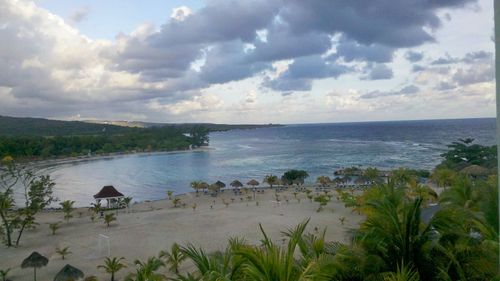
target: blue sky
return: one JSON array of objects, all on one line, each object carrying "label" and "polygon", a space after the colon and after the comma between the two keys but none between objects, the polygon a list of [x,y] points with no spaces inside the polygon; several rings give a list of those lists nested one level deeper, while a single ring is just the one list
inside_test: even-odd
[{"label": "blue sky", "polygon": [[493,1],[476,0],[422,1],[403,0],[395,2],[380,0],[366,1],[234,0],[184,1],[124,1],[0,0],[0,41],[9,43],[0,47],[0,59],[5,66],[0,72],[0,115],[29,116],[76,120],[87,119],[136,120],[160,122],[277,123],[298,123],[447,118],[492,117],[495,113],[493,47]]}]

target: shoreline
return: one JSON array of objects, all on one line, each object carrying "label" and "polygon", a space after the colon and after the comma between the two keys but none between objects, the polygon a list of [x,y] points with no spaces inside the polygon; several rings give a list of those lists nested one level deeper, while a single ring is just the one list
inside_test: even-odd
[{"label": "shoreline", "polygon": [[103,160],[113,159],[122,157],[133,156],[143,156],[164,155],[182,153],[208,151],[216,149],[211,147],[205,146],[207,147],[200,147],[191,149],[179,150],[162,151],[140,152],[117,152],[113,153],[96,155],[88,156],[71,156],[60,158],[39,159],[25,162],[21,163],[34,167],[44,168],[44,169],[56,166],[77,163],[90,162],[94,161]]}]

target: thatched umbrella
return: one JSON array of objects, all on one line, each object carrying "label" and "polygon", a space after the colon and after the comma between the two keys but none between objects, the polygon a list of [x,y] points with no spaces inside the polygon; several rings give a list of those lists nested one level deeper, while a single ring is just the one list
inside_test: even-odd
[{"label": "thatched umbrella", "polygon": [[248,182],[247,181],[247,185],[253,186],[254,187],[259,185],[260,184],[257,180],[253,179],[251,180]]},{"label": "thatched umbrella", "polygon": [[220,187],[221,188],[227,187],[226,186],[226,184],[220,181],[218,181],[214,183],[216,185]]},{"label": "thatched umbrella", "polygon": [[256,189],[255,187],[259,185],[259,182],[257,180],[253,179],[251,180],[248,182],[247,181],[247,185],[249,185],[253,187],[253,197],[255,201],[256,193],[255,195]]},{"label": "thatched umbrella", "polygon": [[473,177],[480,176],[487,176],[489,173],[488,169],[477,165],[470,165],[470,166],[463,168],[460,172],[470,176],[475,176]]},{"label": "thatched umbrella", "polygon": [[231,182],[230,185],[231,187],[236,188],[240,188],[244,185],[238,180],[235,180]]},{"label": "thatched umbrella", "polygon": [[197,188],[199,189],[203,189],[204,190],[209,188],[209,184],[205,182],[200,182],[202,183],[199,183]]},{"label": "thatched umbrella", "polygon": [[210,191],[215,193],[220,192],[218,191],[222,188],[220,186],[215,183],[213,184],[212,184],[208,187],[208,191],[209,189]]},{"label": "thatched umbrella", "polygon": [[54,281],[75,281],[80,279],[84,277],[84,273],[80,270],[68,264],[63,267],[59,273],[55,276]]},{"label": "thatched umbrella", "polygon": [[35,251],[25,259],[24,259],[21,265],[21,268],[26,268],[30,267],[34,268],[34,280],[36,281],[36,269],[47,265],[49,259]]}]

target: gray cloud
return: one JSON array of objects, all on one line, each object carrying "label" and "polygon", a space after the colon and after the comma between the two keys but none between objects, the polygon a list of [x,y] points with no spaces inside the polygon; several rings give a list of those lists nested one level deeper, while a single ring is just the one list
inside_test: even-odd
[{"label": "gray cloud", "polygon": [[361,96],[362,99],[373,99],[381,97],[394,96],[406,96],[413,95],[419,92],[420,90],[417,86],[413,85],[408,85],[397,91],[386,91],[388,92],[380,91],[375,91],[369,92]]},{"label": "gray cloud", "polygon": [[461,86],[472,84],[492,81],[495,76],[495,71],[493,63],[489,64],[475,65],[466,69],[461,68],[454,74],[452,78],[454,82]]},{"label": "gray cloud", "polygon": [[70,22],[74,23],[78,23],[83,21],[87,19],[90,12],[90,8],[87,6],[83,6],[75,10],[70,14],[69,18]]},{"label": "gray cloud", "polygon": [[422,60],[424,56],[423,52],[409,51],[407,53],[406,51],[405,57],[408,61],[413,62],[418,62]]},{"label": "gray cloud", "polygon": [[200,78],[209,83],[214,83],[218,84],[243,79],[252,76],[256,73],[270,67],[270,64],[262,62],[251,63],[245,60],[244,44],[238,41],[232,41],[234,42],[225,43],[217,45],[208,52],[206,62],[201,70]]},{"label": "gray cloud", "polygon": [[452,64],[460,62],[461,60],[458,58],[451,57],[447,52],[444,57],[441,57],[431,62],[432,65],[439,65]]},{"label": "gray cloud", "polygon": [[427,69],[425,68],[427,67],[420,65],[414,64],[412,67],[412,71],[415,72],[419,72]]},{"label": "gray cloud", "polygon": [[331,46],[331,40],[327,33],[310,32],[298,34],[291,33],[287,25],[275,23],[268,29],[267,38],[267,43],[257,39],[254,43],[255,48],[252,53],[248,56],[248,60],[253,61],[273,61],[293,58],[317,54],[322,54],[328,50]]},{"label": "gray cloud", "polygon": [[342,32],[350,38],[367,45],[377,43],[393,47],[406,47],[417,46],[426,42],[434,41],[433,36],[425,30],[425,27],[436,28],[441,27],[441,21],[436,14],[437,9],[463,7],[466,3],[476,2],[472,0],[420,1],[407,0],[395,1],[376,0],[367,2],[359,0],[349,1],[310,1],[294,0],[289,2],[285,9],[280,14],[283,19],[289,23],[294,31],[299,33],[311,30],[319,30],[329,33]]},{"label": "gray cloud", "polygon": [[263,85],[272,89],[280,91],[306,91],[311,89],[313,79],[329,78],[330,77],[336,78],[352,70],[351,68],[337,63],[329,63],[319,56],[310,56],[308,57],[302,57],[297,59],[290,65],[288,69],[275,79],[264,81]]},{"label": "gray cloud", "polygon": [[447,82],[445,81],[441,81],[435,88],[436,90],[441,91],[446,91],[455,89],[457,86],[452,83]]},{"label": "gray cloud", "polygon": [[331,56],[332,59],[343,58],[346,62],[359,61],[366,61],[382,63],[392,61],[395,49],[390,47],[374,43],[375,44],[366,45],[360,44],[352,40],[342,38],[336,47],[336,53]]},{"label": "gray cloud", "polygon": [[378,80],[391,79],[393,76],[393,72],[391,68],[384,64],[377,64],[371,65],[369,64],[365,69],[364,71],[368,73],[362,77],[362,79],[367,80]]}]

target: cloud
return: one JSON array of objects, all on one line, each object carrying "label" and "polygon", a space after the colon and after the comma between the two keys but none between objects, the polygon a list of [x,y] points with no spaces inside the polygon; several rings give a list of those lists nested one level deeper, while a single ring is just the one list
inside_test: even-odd
[{"label": "cloud", "polygon": [[343,58],[343,60],[347,62],[358,61],[366,61],[382,63],[387,62],[391,62],[393,58],[394,48],[389,47],[382,45],[374,43],[375,44],[366,45],[360,44],[355,41],[344,38],[342,38],[336,47],[336,53],[331,56],[332,59]]},{"label": "cloud", "polygon": [[[392,68],[399,69],[394,54],[401,48],[412,48],[436,40],[436,31],[441,25],[442,11],[466,6],[475,0],[420,1],[407,0],[395,1],[376,0],[370,1],[325,1],[211,0],[203,7],[194,11],[184,6],[173,9],[172,14],[162,26],[143,24],[130,32],[120,34],[113,40],[100,40],[84,36],[67,22],[77,23],[85,20],[91,10],[87,7],[78,8],[66,21],[29,1],[23,0],[0,0],[0,40],[10,44],[0,44],[0,94],[2,114],[10,113],[45,116],[79,116],[87,117],[101,113],[132,118],[172,118],[171,120],[200,118],[212,109],[216,111],[225,107],[218,91],[211,91],[219,85],[239,81],[246,87],[251,84],[262,89],[278,91],[291,100],[310,93],[294,94],[298,91],[310,91],[316,80],[348,76],[347,83],[358,77],[367,80],[391,79],[394,75]],[[491,81],[492,69],[492,52],[480,51],[468,54],[455,60],[448,54],[450,70],[446,73],[438,74],[429,71],[439,65],[412,65],[418,76],[430,88],[436,87],[436,78],[456,86],[469,86]],[[411,62],[422,61],[417,52],[409,51],[405,55]],[[257,100],[252,96],[245,96],[246,88],[237,99],[243,101]],[[402,88],[397,91],[402,95],[411,95],[414,88]],[[348,104],[360,96],[352,94]]]},{"label": "cloud", "polygon": [[90,10],[89,6],[83,6],[73,11],[68,18],[71,23],[74,24],[81,22],[87,19],[90,12]]},{"label": "cloud", "polygon": [[393,96],[408,96],[413,95],[419,92],[420,88],[414,85],[408,85],[396,91],[386,91],[388,92],[381,91],[377,91],[379,90],[369,92],[360,96],[360,98],[365,99],[373,99],[382,97]]},{"label": "cloud", "polygon": [[227,43],[219,44],[210,49],[206,54],[207,58],[205,63],[201,68],[200,78],[209,83],[219,84],[243,79],[252,76],[256,73],[270,67],[270,64],[259,62],[252,63],[245,60],[246,53],[245,52],[245,45],[238,41],[234,41]]},{"label": "cloud", "polygon": [[365,67],[365,70],[364,70],[367,74],[361,77],[361,79],[366,80],[381,80],[390,79],[394,76],[392,69],[387,66],[388,65],[382,64],[376,64],[372,65],[370,64]]},{"label": "cloud", "polygon": [[336,78],[343,74],[347,73],[352,70],[352,69],[344,65],[332,62],[328,62],[319,56],[309,56],[295,59],[293,63],[289,65],[288,69],[280,74],[279,76],[274,79],[268,79],[264,81],[263,86],[279,91],[307,91],[311,89],[313,79],[332,78]]},{"label": "cloud", "polygon": [[186,19],[188,17],[193,14],[193,11],[189,8],[185,6],[179,6],[181,7],[174,8],[171,14],[171,19],[178,21],[182,21]]},{"label": "cloud", "polygon": [[363,44],[368,45],[376,43],[392,47],[411,47],[420,45],[426,42],[436,41],[433,35],[426,30],[441,27],[441,20],[436,14],[439,9],[446,8],[459,8],[469,3],[474,3],[475,1],[469,0],[425,1],[414,1],[410,0],[392,1],[379,0],[367,1],[312,1],[290,0],[280,14],[284,21],[290,24],[293,31],[299,33],[314,30],[326,32],[331,34],[339,32],[346,34],[349,38]]},{"label": "cloud", "polygon": [[444,57],[441,57],[431,62],[432,65],[439,65],[452,64],[460,62],[460,59],[458,58],[451,57],[447,52]]},{"label": "cloud", "polygon": [[413,62],[418,62],[422,60],[424,56],[423,52],[409,51],[407,53],[406,51],[405,57],[408,61]]}]

